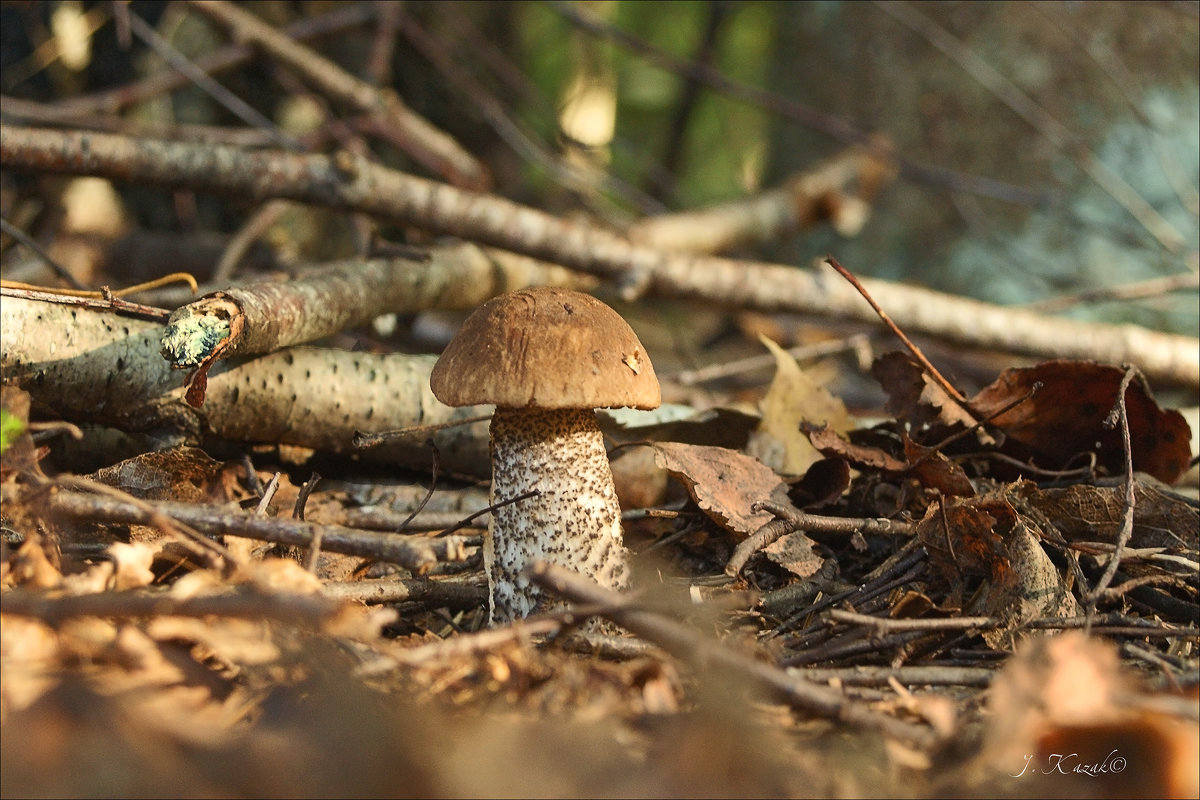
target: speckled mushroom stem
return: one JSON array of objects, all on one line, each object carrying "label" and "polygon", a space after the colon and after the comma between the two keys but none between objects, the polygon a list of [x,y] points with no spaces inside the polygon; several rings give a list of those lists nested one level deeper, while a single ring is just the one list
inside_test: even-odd
[{"label": "speckled mushroom stem", "polygon": [[546,598],[521,572],[533,559],[544,559],[587,576],[606,587],[622,591],[629,583],[619,506],[603,438],[592,409],[518,409],[498,407],[491,423],[492,501],[500,502],[537,489],[541,494],[494,510],[490,536],[485,540],[484,561],[490,589],[492,623],[503,623],[546,608]]}]

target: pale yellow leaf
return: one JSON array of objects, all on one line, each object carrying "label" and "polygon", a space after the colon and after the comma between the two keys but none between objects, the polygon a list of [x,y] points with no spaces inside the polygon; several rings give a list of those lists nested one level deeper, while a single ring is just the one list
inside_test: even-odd
[{"label": "pale yellow leaf", "polygon": [[801,422],[808,422],[817,425],[827,425],[837,432],[844,433],[852,428],[852,419],[841,401],[801,368],[794,358],[766,336],[760,336],[760,340],[776,358],[776,375],[760,405],[762,414],[759,432],[771,437],[783,446],[781,469],[785,474],[800,475],[807,471],[808,467],[822,457],[800,430]]}]

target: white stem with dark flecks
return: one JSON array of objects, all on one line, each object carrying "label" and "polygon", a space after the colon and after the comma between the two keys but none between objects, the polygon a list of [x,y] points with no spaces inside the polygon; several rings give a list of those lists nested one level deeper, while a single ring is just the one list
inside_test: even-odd
[{"label": "white stem with dark flecks", "polygon": [[622,590],[628,586],[628,570],[622,538],[621,515],[603,438],[592,409],[516,409],[498,407],[491,423],[492,503],[498,503],[535,490],[539,495],[495,509],[484,549],[484,560],[490,588],[492,623],[503,623],[543,609],[547,599],[521,572],[534,559],[542,559],[578,572],[611,589]]}]

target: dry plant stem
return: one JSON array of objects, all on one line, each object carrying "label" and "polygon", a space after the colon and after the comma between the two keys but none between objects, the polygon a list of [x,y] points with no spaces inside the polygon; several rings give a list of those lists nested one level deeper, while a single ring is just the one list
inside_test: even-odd
[{"label": "dry plant stem", "polygon": [[1200,274],[1190,273],[1173,275],[1113,286],[1095,288],[1025,304],[1024,308],[1041,312],[1053,312],[1081,305],[1094,303],[1162,297],[1177,292],[1185,292],[1196,293],[1200,288]]},{"label": "dry plant stem", "polygon": [[835,533],[897,536],[911,534],[913,526],[907,523],[881,518],[876,519],[831,517],[810,514],[770,502],[761,502],[752,506],[755,511],[763,510],[774,514],[777,518],[765,524],[752,535],[738,544],[728,562],[724,572],[734,578],[740,573],[751,556],[791,532],[802,529],[809,531],[816,530]]},{"label": "dry plant stem", "polygon": [[[743,358],[728,362],[713,364],[693,370],[684,370],[671,375],[672,381],[685,387],[725,378],[752,370],[774,368],[777,363],[777,358],[773,353]],[[860,362],[870,363],[870,337],[866,334],[854,334],[843,339],[819,342],[790,348],[784,351],[798,361],[836,354],[849,351],[859,354]]]},{"label": "dry plant stem", "polygon": [[451,137],[408,108],[394,92],[381,90],[352,75],[333,62],[276,30],[256,16],[225,0],[192,0],[190,5],[230,29],[235,38],[251,42],[299,73],[325,93],[362,111],[383,116],[398,134],[402,145],[412,157],[431,171],[452,183],[472,188],[485,188],[491,183],[486,168]]},{"label": "dry plant stem", "polygon": [[192,62],[139,16],[127,10],[127,17],[132,31],[160,57],[187,77],[190,82],[207,94],[215,101],[251,127],[264,132],[276,145],[299,152],[305,149],[299,141],[282,130],[270,119],[227,89]]},{"label": "dry plant stem", "polygon": [[180,541],[184,546],[197,552],[198,557],[210,566],[214,566],[217,558],[225,560],[230,566],[237,566],[237,560],[233,553],[219,543],[211,540],[189,525],[162,512],[151,503],[129,495],[113,487],[85,478],[63,474],[54,480],[58,486],[93,493],[97,493],[115,501],[127,503],[137,508],[147,516],[148,523]]},{"label": "dry plant stem", "polygon": [[1094,616],[1096,604],[1109,587],[1119,565],[1126,545],[1132,535],[1136,502],[1135,481],[1132,460],[1132,449],[1126,403],[1126,394],[1131,381],[1136,377],[1141,377],[1135,367],[1127,367],[1118,389],[1118,394],[1115,405],[1106,424],[1111,420],[1120,426],[1124,451],[1125,482],[1124,513],[1113,552],[1100,578],[1083,599],[1083,604],[1089,618]]},{"label": "dry plant stem", "polygon": [[290,206],[286,201],[269,201],[255,211],[230,239],[212,273],[211,283],[222,285],[231,281],[241,260],[246,253],[277,221]]},{"label": "dry plant stem", "polygon": [[[280,197],[336,208],[350,209],[499,247],[580,270],[622,279],[633,295],[647,289],[669,296],[700,299],[727,306],[875,321],[856,291],[837,276],[779,265],[673,253],[638,246],[607,230],[557,217],[492,196],[469,192],[401,173],[346,154],[334,157],[245,150],[217,145],[200,146],[111,135],[0,125],[0,163],[5,169],[104,176],[112,179],[226,193],[257,201]],[[1194,337],[1163,334],[1132,325],[1118,326],[1061,319],[883,281],[863,280],[863,285],[903,328],[979,347],[1056,358],[1086,358],[1115,363],[1136,362],[1147,377],[1200,387],[1200,361],[1194,357],[1200,344]]]},{"label": "dry plant stem", "polygon": [[394,650],[390,655],[395,663],[412,666],[456,662],[481,652],[492,650],[516,642],[526,642],[534,638],[556,633],[565,623],[556,617],[539,617],[527,620],[520,620],[502,628],[492,628],[448,638],[442,641],[402,650]]},{"label": "dry plant stem", "polygon": [[889,619],[837,609],[831,609],[828,616],[834,621],[857,625],[868,626],[881,633],[889,632],[948,630],[975,630],[995,627],[1002,623],[990,617],[965,617],[922,619]]},{"label": "dry plant stem", "polygon": [[299,547],[309,547],[316,535],[320,534],[323,550],[398,564],[416,572],[423,572],[439,562],[465,560],[465,538],[453,536],[436,539],[353,529],[338,525],[302,522],[288,519],[268,518],[206,506],[174,502],[156,502],[143,505],[107,497],[59,491],[50,497],[46,505],[49,511],[92,522],[128,524],[154,524],[160,514],[187,525],[208,536],[228,535]]},{"label": "dry plant stem", "polygon": [[[725,96],[756,106],[782,118],[819,131],[842,143],[872,146],[872,137],[841,119],[785,96],[731,78],[713,65],[695,63],[678,58],[625,31],[603,21],[583,7],[556,0],[544,3],[578,27],[596,36],[611,40],[633,53],[692,83],[702,84]],[[897,153],[882,151],[878,155],[885,158],[894,158],[904,175],[910,179],[1023,205],[1035,205],[1047,202],[1047,193],[1023,189],[996,180],[965,174],[934,165],[922,164]]]},{"label": "dry plant stem", "polygon": [[75,115],[65,113],[60,106],[0,94],[0,102],[3,106],[5,118],[11,122],[54,126],[66,125],[72,128],[102,131],[125,135],[136,135],[188,141],[196,144],[213,143],[252,148],[276,146],[274,140],[260,129],[191,123],[152,121],[111,116]]},{"label": "dry plant stem", "polygon": [[281,476],[281,472],[276,471],[263,491],[262,495],[255,509],[255,515],[265,517],[267,513],[269,505],[275,494],[277,493]]},{"label": "dry plant stem", "polygon": [[421,435],[461,425],[467,425],[479,422],[490,421],[492,414],[488,413],[474,417],[468,417],[448,422],[428,425],[419,425],[373,433],[356,432],[353,443],[356,448],[370,448],[384,443],[397,437]]},{"label": "dry plant stem", "polygon": [[757,531],[738,544],[728,561],[724,570],[726,575],[736,578],[741,572],[751,556],[796,529],[788,520],[774,519],[760,527]]},{"label": "dry plant stem", "polygon": [[[474,524],[470,522],[464,523],[460,514],[446,511],[438,512],[423,511],[414,521],[405,526],[405,522],[412,516],[410,512],[399,512],[377,509],[368,510],[358,509],[348,509],[338,517],[338,521],[351,527],[369,530],[420,532],[453,532],[449,529],[458,530],[467,529],[486,530],[488,523],[487,517]],[[486,510],[480,513],[490,515],[490,511]]]},{"label": "dry plant stem", "polygon": [[[867,195],[874,195],[895,172],[887,161],[860,148],[850,148],[787,180],[780,186],[737,201],[695,210],[650,217],[629,226],[627,233],[631,241],[644,246],[697,253],[719,253],[741,245],[776,241],[828,215],[836,227],[849,227],[851,219],[839,220],[839,203],[845,207],[853,202],[841,195],[851,184],[860,183]],[[865,206],[852,205],[865,215]],[[849,207],[840,212],[849,217]],[[865,201],[855,197],[860,205]]]},{"label": "dry plant stem", "polygon": [[544,589],[560,595],[575,603],[602,606],[606,617],[626,629],[659,645],[675,656],[707,672],[717,670],[730,673],[738,685],[748,683],[755,688],[810,714],[846,723],[857,728],[876,731],[919,747],[931,747],[936,741],[936,736],[928,729],[882,714],[831,689],[707,639],[665,615],[635,607],[620,595],[562,568],[539,561],[529,569],[530,578]]},{"label": "dry plant stem", "polygon": [[652,204],[661,209],[653,200],[639,193],[636,189],[606,173],[598,173],[581,167],[544,145],[535,133],[514,118],[505,104],[460,66],[454,52],[447,52],[446,44],[422,29],[410,15],[402,15],[401,33],[447,80],[449,84],[465,95],[476,110],[510,149],[530,163],[542,167],[558,182],[580,193],[588,202],[599,188],[623,199],[633,208],[644,208]]},{"label": "dry plant stem", "polygon": [[75,290],[85,291],[86,287],[65,267],[56,260],[30,236],[7,220],[0,217],[0,231],[16,240],[29,249],[51,268],[57,276]]},{"label": "dry plant stem", "polygon": [[248,284],[209,294],[172,312],[170,329],[181,334],[221,321],[230,323],[228,339],[214,340],[199,353],[175,348],[170,359],[179,366],[193,366],[221,346],[227,354],[245,355],[265,353],[319,339],[354,326],[365,324],[384,313],[410,313],[427,309],[470,310],[496,294],[528,285],[578,285],[581,278],[560,267],[466,243],[432,248],[427,261],[393,258],[342,261],[313,269],[291,281]]},{"label": "dry plant stem", "polygon": [[419,602],[431,606],[446,606],[457,609],[471,609],[486,606],[488,594],[486,587],[480,584],[469,584],[445,581],[437,581],[426,578],[405,579],[393,579],[326,582],[322,584],[322,593],[327,597],[342,600],[353,600],[368,604]]},{"label": "dry plant stem", "polygon": [[1093,37],[1082,27],[1069,20],[1070,14],[1062,8],[1048,10],[1041,6],[1031,6],[1067,36],[1096,63],[1119,90],[1144,128],[1143,143],[1146,139],[1157,155],[1162,173],[1170,182],[1181,203],[1195,214],[1200,210],[1200,196],[1195,185],[1190,182],[1187,170],[1171,150],[1161,126],[1149,115],[1149,107],[1138,81],[1109,44],[1098,37]]},{"label": "dry plant stem", "polygon": [[844,267],[834,257],[829,256],[824,261],[832,267],[858,291],[888,328],[899,339],[935,382],[973,418],[974,414],[967,404],[966,399],[932,364],[920,349],[888,315],[886,311],[878,304],[856,276]]},{"label": "dry plant stem", "polygon": [[[115,290],[103,285],[99,290],[81,289],[51,289],[49,293],[69,297],[85,297],[96,299],[109,300],[162,288],[169,285],[185,283],[194,294],[198,289],[198,285],[192,274],[181,272],[175,272],[152,280]],[[23,289],[33,291],[43,291],[45,287],[13,281],[0,280],[0,286],[4,289]],[[157,319],[161,313],[161,309],[154,309],[152,316]],[[108,304],[114,310],[129,310],[117,305]]]},{"label": "dry plant stem", "polygon": [[0,290],[0,296],[6,297],[19,298],[39,303],[53,303],[101,311],[111,312],[116,315],[125,315],[136,318],[166,323],[170,312],[165,309],[124,301],[117,297],[95,297],[66,294],[58,291],[33,289],[4,285]]},{"label": "dry plant stem", "polygon": [[946,685],[950,686],[989,687],[997,672],[992,669],[976,667],[929,666],[882,667],[878,666],[854,666],[843,668],[808,668],[801,672],[805,677],[816,682],[826,682],[835,680],[846,686],[886,686],[893,677],[905,686]]}]

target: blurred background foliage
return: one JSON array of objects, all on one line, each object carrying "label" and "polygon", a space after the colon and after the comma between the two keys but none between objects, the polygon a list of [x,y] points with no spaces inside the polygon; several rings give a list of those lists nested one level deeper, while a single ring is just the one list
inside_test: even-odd
[{"label": "blurred background foliage", "polygon": [[[409,105],[452,134],[493,169],[499,194],[562,214],[586,213],[620,227],[643,215],[736,199],[770,186],[871,135],[884,134],[901,160],[900,177],[879,196],[864,230],[848,239],[823,226],[738,256],[805,266],[829,252],[860,274],[916,283],[1000,303],[1039,303],[1082,291],[1174,276],[1184,288],[1150,297],[1073,305],[1068,314],[1196,335],[1200,200],[1200,7],[1195,3],[758,2],[605,0],[601,2],[406,2],[392,6],[400,21],[391,59],[373,77],[394,86]],[[3,93],[47,102],[116,86],[164,66],[137,41],[128,49],[120,45],[108,3],[14,3],[3,4]],[[261,62],[220,77],[231,90],[282,125],[292,125],[304,88],[284,70]],[[151,23],[179,49],[194,58],[228,39],[183,4],[132,2],[128,7]],[[129,110],[134,119],[231,125],[239,123],[200,90],[184,89]],[[90,56],[74,63],[38,61],[63,7],[91,21]],[[317,48],[357,74],[369,76],[374,22],[318,43]],[[244,4],[276,25],[330,11],[339,3],[270,1]],[[233,231],[246,210],[199,199],[201,224]],[[169,203],[154,202],[152,189],[131,213],[145,225],[178,226]],[[380,147],[378,156],[398,167],[416,169],[401,153]]]}]

